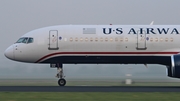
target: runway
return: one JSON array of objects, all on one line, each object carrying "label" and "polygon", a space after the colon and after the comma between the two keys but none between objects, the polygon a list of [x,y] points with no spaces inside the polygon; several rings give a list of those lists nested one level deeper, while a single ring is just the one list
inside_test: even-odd
[{"label": "runway", "polygon": [[178,86],[172,86],[174,87],[166,86],[161,87],[159,86],[67,86],[63,87],[53,86],[0,86],[0,92],[180,92],[180,87]]}]

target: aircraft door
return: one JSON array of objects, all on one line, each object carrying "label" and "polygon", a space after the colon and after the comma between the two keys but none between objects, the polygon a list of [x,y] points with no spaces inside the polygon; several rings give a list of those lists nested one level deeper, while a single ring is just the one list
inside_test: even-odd
[{"label": "aircraft door", "polygon": [[50,30],[49,33],[49,48],[47,49],[52,50],[58,50],[59,49],[58,44],[58,31],[56,30]]},{"label": "aircraft door", "polygon": [[144,31],[140,33],[139,31],[137,34],[137,45],[136,49],[139,50],[146,50],[147,49],[146,44],[146,32]]}]

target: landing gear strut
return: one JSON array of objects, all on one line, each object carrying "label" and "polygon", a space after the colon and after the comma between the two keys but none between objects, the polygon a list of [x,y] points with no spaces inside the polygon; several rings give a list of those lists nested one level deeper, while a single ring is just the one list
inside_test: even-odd
[{"label": "landing gear strut", "polygon": [[58,66],[57,69],[57,73],[56,77],[59,78],[58,82],[59,86],[65,86],[66,84],[66,80],[63,78],[65,77],[63,71],[63,66],[61,65],[62,66]]}]

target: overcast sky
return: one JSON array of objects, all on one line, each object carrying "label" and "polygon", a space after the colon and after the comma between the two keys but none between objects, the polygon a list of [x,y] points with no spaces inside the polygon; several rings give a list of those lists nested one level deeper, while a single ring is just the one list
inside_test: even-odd
[{"label": "overcast sky", "polygon": [[[0,0],[0,78],[55,78],[56,69],[52,69],[47,65],[30,64],[15,62],[7,59],[4,55],[4,50],[9,46],[15,42],[19,37],[28,32],[35,29],[43,27],[55,25],[80,24],[106,24],[133,25],[144,24],[146,25],[151,23],[151,21],[155,21],[154,25],[155,24],[166,25],[171,24],[180,25],[180,5],[180,0]],[[125,77],[125,73],[131,73],[135,76],[140,77],[151,77],[149,78],[162,77],[166,78],[166,69],[164,66],[156,65],[149,65],[149,69],[142,65],[65,65],[64,67],[65,73],[67,78],[74,78],[72,77],[81,78],[96,78],[94,77],[104,78],[108,77],[112,78]],[[133,69],[127,69],[131,67]]]}]

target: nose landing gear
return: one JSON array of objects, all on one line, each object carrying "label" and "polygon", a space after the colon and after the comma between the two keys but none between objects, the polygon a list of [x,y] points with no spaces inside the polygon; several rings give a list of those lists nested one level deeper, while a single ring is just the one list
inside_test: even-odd
[{"label": "nose landing gear", "polygon": [[65,77],[63,71],[63,66],[61,65],[62,66],[58,66],[57,69],[57,73],[56,77],[59,78],[58,82],[59,86],[65,86],[66,84],[66,80],[63,78]]}]

